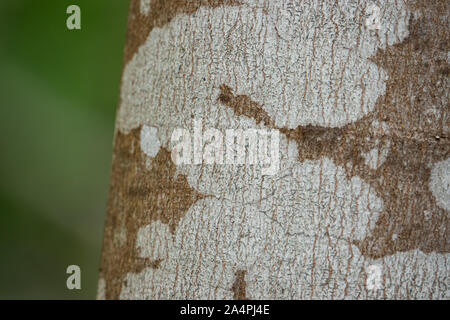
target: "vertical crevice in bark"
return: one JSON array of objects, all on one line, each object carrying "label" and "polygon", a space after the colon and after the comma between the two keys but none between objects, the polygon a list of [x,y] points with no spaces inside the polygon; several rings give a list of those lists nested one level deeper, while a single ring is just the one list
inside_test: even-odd
[{"label": "vertical crevice in bark", "polygon": [[236,300],[246,300],[248,299],[246,293],[246,283],[245,278],[247,271],[245,270],[238,270],[235,274],[235,280],[232,287],[233,294],[233,298]]}]

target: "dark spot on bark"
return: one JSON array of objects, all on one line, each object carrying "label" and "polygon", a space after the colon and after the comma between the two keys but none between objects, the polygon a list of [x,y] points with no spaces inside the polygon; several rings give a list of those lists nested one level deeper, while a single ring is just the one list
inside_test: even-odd
[{"label": "dark spot on bark", "polygon": [[274,125],[272,120],[265,110],[257,103],[253,101],[246,95],[234,95],[232,89],[224,84],[219,87],[221,91],[217,99],[221,103],[227,106],[232,109],[236,115],[242,115],[246,116],[255,120],[257,124],[262,123],[269,127]]},{"label": "dark spot on bark", "polygon": [[[155,158],[151,160],[151,169],[146,166],[147,157],[140,148],[140,135],[141,129],[140,127],[127,134],[116,132],[110,194],[103,249],[101,277],[106,281],[106,299],[118,299],[120,294],[125,276],[129,273],[138,273],[147,268],[159,268],[161,260],[153,260],[141,257],[136,247],[137,236],[139,229],[157,220],[169,226],[171,232],[174,232],[179,221],[193,204],[203,196],[192,189],[189,185],[185,176],[179,173],[175,178],[176,168],[172,161],[168,150],[161,148]],[[114,241],[118,235],[124,238],[120,241]]]},{"label": "dark spot on bark", "polygon": [[233,296],[234,300],[248,300],[247,296],[246,295],[246,283],[245,278],[247,271],[245,270],[238,270],[235,274],[235,280],[232,286]]}]

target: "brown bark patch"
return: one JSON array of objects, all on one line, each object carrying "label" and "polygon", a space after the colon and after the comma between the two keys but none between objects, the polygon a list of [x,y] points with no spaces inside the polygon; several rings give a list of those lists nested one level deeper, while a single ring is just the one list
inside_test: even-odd
[{"label": "brown bark patch", "polygon": [[245,270],[238,270],[235,274],[235,280],[232,286],[233,296],[234,300],[248,300],[247,296],[246,295],[246,283],[245,278],[247,271]]},{"label": "brown bark patch", "polygon": [[[106,299],[118,299],[120,294],[123,282],[127,273],[139,273],[145,268],[158,268],[162,260],[152,260],[140,257],[136,247],[137,236],[139,229],[157,220],[169,226],[173,234],[180,220],[192,205],[204,196],[191,189],[185,176],[180,174],[175,177],[176,168],[172,161],[168,150],[161,148],[155,158],[151,160],[151,164],[146,164],[149,159],[142,151],[140,147],[140,135],[141,129],[140,127],[125,135],[118,130],[115,142],[110,194],[105,232],[105,239],[101,267],[101,273],[106,283]],[[118,235],[121,240],[115,241]]]},{"label": "brown bark patch", "polygon": [[232,89],[228,86],[223,83],[220,87],[220,93],[218,97],[218,101],[223,104],[232,109],[236,115],[241,116],[241,115],[246,116],[255,120],[257,124],[262,123],[268,126],[274,126],[273,121],[264,109],[257,103],[251,100],[251,98],[246,95],[234,95]]},{"label": "brown bark patch", "polygon": [[[385,96],[378,99],[374,112],[360,120],[340,128],[331,128],[307,125],[292,129],[276,127],[261,106],[246,96],[235,96],[226,85],[222,86],[218,101],[233,110],[235,114],[250,117],[285,134],[288,138],[297,142],[299,151],[299,161],[316,160],[327,157],[346,169],[349,178],[358,176],[368,183],[383,201],[384,209],[380,216],[374,229],[364,240],[354,242],[365,257],[378,258],[400,252],[419,249],[426,253],[434,252],[443,253],[450,253],[450,243],[449,239],[450,221],[448,211],[438,206],[429,188],[430,173],[433,163],[447,159],[450,155],[450,147],[448,127],[449,106],[447,97],[449,89],[448,69],[449,65],[445,58],[450,49],[449,22],[450,11],[448,1],[423,1],[419,7],[421,11],[421,18],[415,22],[411,17],[409,36],[404,42],[379,50],[373,58],[374,63],[386,70],[389,76]],[[389,146],[389,153],[385,161],[374,170],[365,164],[363,155],[377,146],[381,147]],[[389,126],[388,132],[372,124],[384,122]],[[429,112],[431,108],[435,108],[436,112]]]},{"label": "brown bark patch", "polygon": [[189,1],[183,0],[152,0],[150,3],[150,10],[148,15],[141,14],[140,9],[140,0],[131,0],[129,18],[128,24],[127,41],[126,47],[124,55],[125,64],[129,62],[138,49],[146,40],[151,31],[156,27],[162,27],[168,23],[179,14],[186,14],[191,15],[193,14],[202,7],[207,7],[216,8],[222,6],[235,6],[240,4],[240,2],[236,0],[193,0]]},{"label": "brown bark patch", "polygon": [[[437,206],[435,199],[429,189],[430,170],[433,163],[446,159],[450,156],[450,145],[448,128],[449,104],[448,98],[449,84],[448,75],[441,71],[450,67],[446,58],[450,48],[450,36],[449,29],[450,3],[445,0],[437,1],[419,1],[412,4],[411,8],[420,10],[421,16],[417,21],[410,20],[409,37],[403,42],[379,51],[372,60],[379,66],[386,70],[389,76],[386,95],[377,102],[377,117],[386,120],[397,135],[391,137],[392,145],[391,153],[383,166],[372,177],[374,187],[383,198],[385,209],[372,233],[363,241],[357,244],[364,254],[376,257],[417,248],[427,253],[431,252],[448,253],[450,248],[449,236],[450,224],[448,211]],[[439,112],[434,114],[429,112],[432,107]],[[397,234],[397,240],[392,239],[392,234]]]}]

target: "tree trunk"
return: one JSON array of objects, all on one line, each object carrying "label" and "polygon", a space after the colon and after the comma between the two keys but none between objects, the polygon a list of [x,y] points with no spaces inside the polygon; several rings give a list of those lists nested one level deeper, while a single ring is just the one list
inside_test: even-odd
[{"label": "tree trunk", "polygon": [[[106,225],[98,297],[112,299],[283,299],[450,298],[449,213],[450,208],[449,77],[450,48],[449,23],[449,1],[421,1],[386,0],[373,3],[367,0],[292,1],[288,0],[132,0],[116,131],[110,195]],[[245,161],[231,153],[240,147]],[[237,141],[231,136],[230,129],[239,129]],[[257,144],[257,155],[250,154]]]}]

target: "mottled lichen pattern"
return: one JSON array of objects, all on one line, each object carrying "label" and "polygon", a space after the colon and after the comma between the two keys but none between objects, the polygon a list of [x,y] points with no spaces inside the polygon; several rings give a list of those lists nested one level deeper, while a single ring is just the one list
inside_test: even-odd
[{"label": "mottled lichen pattern", "polygon": [[[114,163],[101,275],[106,298],[169,299],[236,299],[449,298],[449,251],[448,168],[450,154],[448,112],[450,33],[448,29],[450,10],[448,1],[377,1],[381,13],[379,30],[365,27],[366,12],[372,1],[186,1],[165,1],[150,0],[142,7],[140,1],[132,1],[120,106],[118,113]],[[199,118],[205,128],[229,129],[266,128],[280,130],[280,170],[275,176],[262,176],[260,166],[196,165],[175,165],[170,158],[172,131],[177,128],[191,129]],[[374,290],[367,286],[368,273],[375,264],[381,271],[381,288]]]}]

